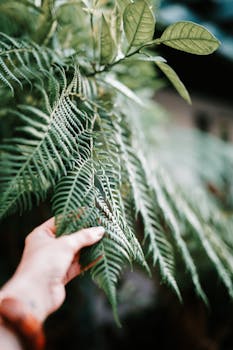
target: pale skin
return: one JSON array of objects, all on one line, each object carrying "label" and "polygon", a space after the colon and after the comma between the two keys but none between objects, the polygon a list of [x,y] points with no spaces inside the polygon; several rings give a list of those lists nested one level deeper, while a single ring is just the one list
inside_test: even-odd
[{"label": "pale skin", "polygon": [[[21,301],[35,317],[43,323],[47,317],[61,306],[65,299],[66,294],[65,289],[65,285],[80,274],[83,270],[79,262],[80,250],[86,246],[90,246],[98,242],[104,236],[104,228],[100,226],[81,230],[75,233],[57,238],[55,235],[56,231],[54,218],[52,218],[36,228],[26,237],[25,246],[21,260],[12,278],[4,285],[0,291],[0,303],[3,298],[8,297],[14,297]],[[2,325],[0,325],[0,349],[15,350],[23,350],[17,337],[14,333]],[[89,268],[95,264],[94,262],[84,269]]]}]

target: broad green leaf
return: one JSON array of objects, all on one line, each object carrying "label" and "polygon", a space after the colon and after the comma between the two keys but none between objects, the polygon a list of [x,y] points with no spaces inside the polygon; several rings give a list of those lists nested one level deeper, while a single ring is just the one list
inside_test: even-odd
[{"label": "broad green leaf", "polygon": [[154,41],[159,44],[161,43],[163,44],[179,50],[198,55],[207,55],[212,53],[219,47],[220,43],[212,33],[211,33],[204,27],[189,21],[182,21],[171,25],[165,30],[160,38]]},{"label": "broad green leaf", "polygon": [[158,61],[154,61],[156,65],[157,65],[170,81],[172,84],[176,89],[180,95],[185,100],[190,104],[191,104],[191,100],[188,92],[186,88],[180,79],[177,74],[167,63],[160,61],[156,60]]},{"label": "broad green leaf", "polygon": [[131,0],[117,0],[117,5],[121,13],[123,13],[125,9],[131,2]]},{"label": "broad green leaf", "polygon": [[122,15],[120,10],[118,6],[115,6],[114,10],[113,10],[111,26],[113,35],[116,43],[118,52],[122,51],[121,50],[122,38],[123,30]]},{"label": "broad green leaf", "polygon": [[155,23],[155,19],[151,8],[145,0],[139,0],[135,2],[128,5],[125,10],[123,15],[123,19],[124,29],[127,40],[129,44],[128,52],[132,47],[136,47],[144,44],[152,40],[153,38]]},{"label": "broad green leaf", "polygon": [[101,64],[106,64],[110,63],[113,59],[116,53],[116,46],[114,41],[112,37],[109,25],[104,16],[103,14],[102,17],[101,33],[100,44],[100,60]]},{"label": "broad green leaf", "polygon": [[100,60],[101,64],[106,64],[111,62],[113,58],[113,56],[115,49],[115,44],[111,33],[110,24],[106,19],[104,15],[102,13],[101,24],[100,44]]}]

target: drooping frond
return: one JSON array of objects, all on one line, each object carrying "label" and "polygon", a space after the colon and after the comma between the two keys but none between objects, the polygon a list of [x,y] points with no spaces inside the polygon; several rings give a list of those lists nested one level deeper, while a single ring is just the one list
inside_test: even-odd
[{"label": "drooping frond", "polygon": [[[175,137],[176,143],[172,142],[172,133],[169,137],[166,145],[165,139],[161,145],[162,151],[158,148],[158,156],[156,152],[156,145],[160,144],[160,138],[162,133],[156,133],[151,120],[150,129],[147,129],[148,121],[146,122],[136,118],[138,123],[136,128],[138,136],[135,144],[141,144],[147,154],[147,158],[141,159],[144,164],[144,169],[147,169],[147,176],[151,189],[153,189],[156,195],[156,200],[161,210],[161,213],[170,229],[170,233],[174,238],[174,243],[179,251],[187,269],[191,276],[197,292],[206,303],[206,297],[200,284],[197,268],[199,264],[195,259],[195,252],[191,253],[190,240],[199,245],[203,250],[217,271],[220,278],[226,286],[231,296],[232,294],[232,263],[228,249],[223,253],[225,245],[224,240],[225,232],[227,231],[226,227],[230,225],[232,219],[226,220],[219,210],[220,209],[211,199],[207,193],[204,180],[212,182],[214,178],[219,185],[221,182],[222,162],[227,159],[231,164],[231,153],[228,145],[220,145],[221,141],[199,135],[195,136],[197,132],[192,132],[187,130],[187,133],[180,134],[179,138]],[[182,171],[187,175],[190,173],[190,180],[193,184],[198,183],[198,192],[191,193],[189,184],[184,184]],[[217,158],[216,155],[208,157],[206,151],[207,147],[209,152],[211,148],[223,152]],[[197,163],[201,156],[206,158],[204,169],[197,166]],[[171,157],[171,149],[173,153],[180,142],[180,150]],[[168,175],[173,170],[173,179]],[[187,144],[181,140],[187,138]],[[222,251],[218,250],[222,242]],[[176,166],[180,170],[176,173]],[[143,140],[141,137],[141,132],[144,136]],[[207,146],[203,147],[202,141]],[[212,167],[213,174],[209,171]],[[199,151],[205,149],[201,154]],[[173,180],[177,177],[177,181]]]},{"label": "drooping frond", "polygon": [[[182,224],[183,230],[186,229],[183,234],[184,238],[191,237],[192,240],[196,242],[198,240],[206,254],[218,272],[220,278],[226,286],[230,295],[232,295],[233,290],[232,277],[232,263],[228,249],[224,250],[225,244],[224,239],[226,228],[225,226],[230,225],[231,219],[226,224],[224,217],[221,215],[221,224],[217,219],[220,213],[219,208],[210,201],[210,199],[205,192],[205,188],[202,188],[202,198],[197,194],[186,193],[186,187],[184,186],[182,191],[179,185],[175,186],[173,182],[170,178],[167,170],[163,171],[158,176],[171,206],[175,212],[175,216],[179,215],[179,220]],[[195,180],[196,173],[193,169],[192,174]],[[208,179],[208,172],[205,172],[205,178]],[[201,182],[199,182],[199,193],[201,189]],[[222,245],[222,249],[219,251],[220,241]],[[187,162],[186,166],[188,171],[190,170]],[[185,147],[184,154],[187,150]],[[214,163],[219,160],[215,159]],[[221,231],[222,237],[219,234]],[[214,176],[217,176],[216,172]],[[184,171],[186,170],[184,166]],[[203,174],[202,169],[201,172]]]},{"label": "drooping frond", "polygon": [[55,54],[47,48],[43,48],[35,43],[15,39],[3,33],[0,33],[0,80],[3,85],[8,86],[14,93],[14,85],[15,83],[21,87],[22,87],[22,81],[30,81],[31,78],[38,79],[42,73],[43,74],[49,71],[52,64],[56,62]]},{"label": "drooping frond", "polygon": [[[173,243],[178,249],[180,253],[186,268],[189,272],[191,277],[197,293],[203,300],[206,304],[208,303],[207,298],[201,286],[197,269],[195,263],[193,259],[183,236],[182,226],[177,218],[177,215],[168,197],[167,198],[166,187],[163,181],[163,177],[160,173],[160,164],[157,162],[153,162],[149,155],[147,158],[143,155],[142,149],[147,150],[146,139],[141,132],[137,129],[138,135],[140,135],[135,142],[137,149],[138,155],[145,171],[145,175],[149,186],[154,193],[161,217],[163,218],[169,228],[170,234],[173,238]],[[141,150],[139,147],[139,143],[144,145]]]},{"label": "drooping frond", "polygon": [[155,193],[157,200],[159,206],[165,221],[166,221],[170,228],[171,233],[174,237],[174,243],[178,248],[180,252],[186,268],[189,272],[196,290],[197,294],[203,299],[206,304],[207,302],[207,298],[201,286],[197,269],[195,263],[193,259],[186,243],[184,239],[180,223],[177,219],[176,214],[173,209],[166,195],[163,185],[159,181],[160,177],[155,172],[151,180],[151,185]]},{"label": "drooping frond", "polygon": [[124,203],[124,185],[122,181],[125,170],[121,155],[121,151],[118,138],[117,125],[120,121],[119,117],[113,114],[104,115],[102,112],[99,122],[100,134],[96,141],[98,146],[98,151],[96,151],[96,166],[98,179],[103,196],[115,219],[116,220],[129,241],[134,253],[134,259],[148,271],[148,268],[140,245],[135,235],[134,230],[127,220],[127,215]]},{"label": "drooping frond", "polygon": [[76,162],[75,168],[60,180],[55,190],[55,194],[53,198],[53,207],[57,218],[58,234],[62,234],[72,232],[82,227],[94,226],[99,224],[105,227],[106,235],[103,242],[89,252],[88,260],[94,260],[100,253],[104,257],[91,272],[93,277],[105,291],[113,308],[116,319],[116,286],[121,270],[126,263],[131,265],[135,260],[145,268],[148,269],[141,247],[135,235],[130,226],[128,226],[121,193],[121,168],[119,151],[115,138],[116,131],[111,120],[112,116],[102,111],[96,115],[96,119],[97,129],[95,137],[92,141],[94,160],[88,159],[82,161]]},{"label": "drooping frond", "polygon": [[89,141],[90,137],[89,128],[89,122],[92,117],[92,112],[85,109],[84,104],[81,111],[80,107],[70,95],[76,85],[76,78],[69,86],[64,88],[60,94],[59,99],[51,106],[47,105],[48,111],[44,112],[32,106],[19,106],[18,110],[13,112],[24,122],[24,126],[18,128],[19,136],[11,139],[2,146],[1,163],[1,186],[2,194],[0,204],[0,217],[5,216],[8,211],[12,210],[17,206],[22,210],[31,206],[32,202],[31,198],[33,194],[40,198],[44,196],[49,186],[54,186],[57,180],[62,174],[66,174],[66,169],[72,165],[72,157],[75,153],[77,159],[81,153],[83,158],[89,154]]},{"label": "drooping frond", "polygon": [[[128,234],[122,230],[120,224],[116,219],[110,210],[102,197],[101,193],[97,193],[96,204],[97,208],[96,215],[97,222],[105,228],[105,237],[97,247],[93,249],[91,254],[92,260],[98,256],[102,255],[103,257],[96,266],[92,269],[91,274],[98,284],[105,292],[112,306],[115,319],[119,323],[117,310],[116,287],[123,268],[128,264],[132,265],[132,264],[138,257],[140,251],[138,245],[135,250],[135,244],[128,239]],[[143,261],[144,257],[141,253],[140,262],[145,265]]]},{"label": "drooping frond", "polygon": [[77,163],[75,169],[66,176],[61,179],[56,188],[56,192],[53,199],[53,208],[57,218],[58,234],[70,233],[83,227],[101,225],[105,227],[105,238],[96,246],[88,251],[88,261],[92,261],[100,255],[104,257],[99,262],[92,270],[92,276],[106,293],[113,308],[116,320],[118,321],[116,305],[116,285],[123,266],[132,261],[132,250],[131,246],[120,227],[105,203],[100,193],[94,184],[93,164],[89,159],[81,163]]},{"label": "drooping frond", "polygon": [[224,263],[218,253],[218,252],[212,244],[208,237],[209,233],[214,236],[217,235],[214,227],[210,225],[206,222],[202,220],[202,212],[196,212],[196,210],[189,202],[188,198],[182,198],[181,193],[176,191],[173,187],[171,182],[168,178],[168,176],[163,173],[163,181],[165,181],[167,193],[174,206],[182,219],[183,219],[187,226],[185,227],[190,227],[190,232],[194,237],[194,239],[197,238],[205,251],[207,255],[217,270],[219,275],[223,282],[226,286],[230,295],[233,296],[233,290],[232,271],[227,270]]},{"label": "drooping frond", "polygon": [[154,266],[158,262],[161,271],[162,277],[165,281],[173,287],[180,299],[180,293],[176,281],[174,273],[174,259],[171,245],[166,236],[165,231],[160,220],[156,204],[156,199],[148,185],[145,173],[140,160],[137,156],[137,150],[132,147],[129,142],[130,138],[126,133],[128,128],[125,122],[123,127],[118,124],[118,134],[123,160],[128,173],[129,179],[132,189],[137,215],[139,212],[142,216],[144,224],[144,231],[145,237],[148,241],[148,248],[149,252],[152,256]]}]

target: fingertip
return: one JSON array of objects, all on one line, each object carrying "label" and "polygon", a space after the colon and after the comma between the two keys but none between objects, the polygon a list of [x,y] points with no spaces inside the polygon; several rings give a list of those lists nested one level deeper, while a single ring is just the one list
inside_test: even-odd
[{"label": "fingertip", "polygon": [[96,235],[98,237],[103,237],[103,236],[105,232],[105,228],[102,226],[97,226],[95,227],[91,227],[90,229],[94,235]]},{"label": "fingertip", "polygon": [[104,235],[105,231],[104,227],[100,226],[95,226],[97,227],[91,227],[80,231],[84,232],[83,233],[84,238],[85,236],[85,240],[86,240],[88,245],[91,244],[93,244],[97,242],[102,239],[103,235]]}]

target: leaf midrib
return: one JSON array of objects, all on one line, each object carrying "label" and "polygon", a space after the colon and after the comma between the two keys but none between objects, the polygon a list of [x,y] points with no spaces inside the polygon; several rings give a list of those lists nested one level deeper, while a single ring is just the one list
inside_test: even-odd
[{"label": "leaf midrib", "polygon": [[[143,9],[141,13],[140,18],[137,25],[135,32],[133,36],[133,40],[131,40],[131,42],[127,51],[129,52],[131,48],[137,34],[139,26],[140,26],[143,16],[144,11],[145,11],[146,4],[144,1],[143,8]],[[128,5],[128,6],[132,6],[135,4],[130,5],[132,4]]]},{"label": "leaf midrib", "polygon": [[158,43],[169,41],[176,41],[187,40],[202,41],[206,41],[213,42],[217,44],[216,39],[212,38],[209,39],[205,38],[201,38],[185,37],[174,37],[176,38],[164,39],[160,38],[154,41]]}]

